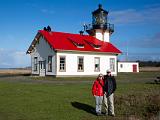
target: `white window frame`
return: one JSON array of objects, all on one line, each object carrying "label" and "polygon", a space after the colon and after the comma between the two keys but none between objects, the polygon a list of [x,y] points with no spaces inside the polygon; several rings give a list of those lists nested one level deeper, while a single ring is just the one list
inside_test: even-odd
[{"label": "white window frame", "polygon": [[52,56],[48,56],[48,72],[52,72]]},{"label": "white window frame", "polygon": [[111,72],[115,72],[115,58],[110,58],[110,68]]},{"label": "white window frame", "polygon": [[[62,72],[66,72],[66,56],[59,56],[59,71]],[[61,58],[65,59],[64,60],[64,63],[62,63]]]},{"label": "white window frame", "polygon": [[[94,60],[94,71],[96,72],[100,72],[100,57],[95,57]],[[97,64],[97,62],[98,62],[98,63]]]},{"label": "white window frame", "polygon": [[120,64],[120,68],[123,68],[123,64]]},{"label": "white window frame", "polygon": [[38,71],[38,57],[34,57],[34,69],[33,67],[34,71]]},{"label": "white window frame", "polygon": [[[77,70],[78,72],[84,72],[84,57],[83,56],[79,56],[77,57]],[[80,63],[80,59],[82,59],[82,63]],[[82,64],[82,65],[81,65]],[[81,66],[81,67],[80,67]]]}]

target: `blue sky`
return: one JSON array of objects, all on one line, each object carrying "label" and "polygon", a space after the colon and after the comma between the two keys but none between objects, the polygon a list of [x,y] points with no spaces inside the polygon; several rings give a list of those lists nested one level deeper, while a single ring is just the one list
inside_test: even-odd
[{"label": "blue sky", "polygon": [[119,56],[119,60],[126,60],[126,53],[128,50],[128,60],[156,60],[160,61],[160,0],[96,0],[0,0],[0,68],[17,67],[21,67],[30,66],[30,56],[25,54],[28,48],[35,36],[38,30],[43,29],[43,27],[50,25],[53,31],[59,31],[64,32],[77,33],[84,28],[81,26],[85,23],[91,23],[92,19],[91,12],[98,8],[98,4],[102,4],[103,8],[109,11],[109,22],[115,25],[115,31],[110,38],[112,43],[118,47],[123,53],[123,54]]}]

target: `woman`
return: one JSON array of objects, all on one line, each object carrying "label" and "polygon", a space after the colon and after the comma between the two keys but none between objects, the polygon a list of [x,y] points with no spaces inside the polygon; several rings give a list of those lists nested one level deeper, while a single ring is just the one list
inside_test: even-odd
[{"label": "woman", "polygon": [[95,98],[96,106],[96,110],[95,108],[96,112],[96,113],[98,116],[102,114],[101,112],[102,110],[102,104],[104,92],[103,91],[104,82],[103,79],[103,74],[99,74],[97,78],[94,82],[92,88],[92,93]]}]

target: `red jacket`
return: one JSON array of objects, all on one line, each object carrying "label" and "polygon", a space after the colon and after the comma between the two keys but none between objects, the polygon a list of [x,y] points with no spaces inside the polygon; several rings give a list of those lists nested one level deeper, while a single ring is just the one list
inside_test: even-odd
[{"label": "red jacket", "polygon": [[103,90],[104,82],[102,79],[98,80],[99,79],[96,79],[93,84],[92,89],[92,93],[94,97],[94,95],[99,96],[103,96],[104,94]]}]

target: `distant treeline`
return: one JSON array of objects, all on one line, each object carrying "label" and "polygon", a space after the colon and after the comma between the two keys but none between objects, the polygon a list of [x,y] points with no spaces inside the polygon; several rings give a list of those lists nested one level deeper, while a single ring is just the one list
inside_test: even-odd
[{"label": "distant treeline", "polygon": [[136,61],[139,62],[139,66],[142,67],[150,66],[153,67],[160,67],[160,61]]}]

